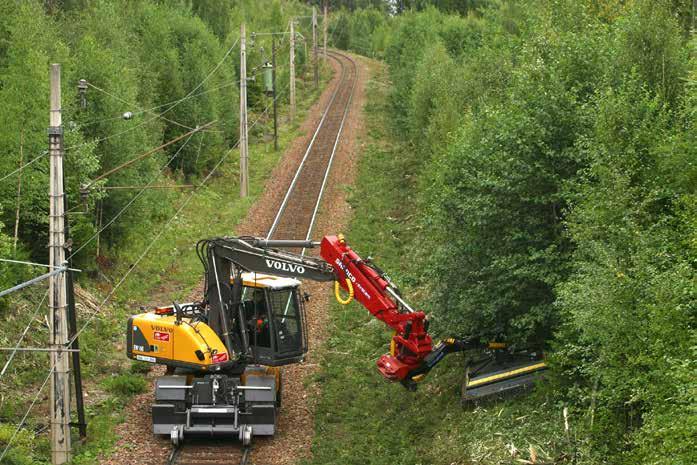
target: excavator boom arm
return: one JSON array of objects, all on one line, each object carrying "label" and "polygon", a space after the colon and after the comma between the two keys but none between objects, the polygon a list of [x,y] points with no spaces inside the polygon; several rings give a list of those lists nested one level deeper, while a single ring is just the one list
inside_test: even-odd
[{"label": "excavator boom arm", "polygon": [[410,372],[421,366],[424,359],[433,349],[432,339],[427,331],[428,322],[424,313],[413,309],[401,296],[398,290],[386,275],[368,260],[364,260],[347,244],[343,237],[339,236],[325,236],[321,242],[321,256],[334,267],[339,284],[347,290],[353,289],[355,297],[373,316],[382,321],[395,331],[391,346],[391,352],[380,357],[377,363],[378,368],[383,376],[391,380],[403,380],[408,377]]},{"label": "excavator boom arm", "polygon": [[[225,237],[203,241],[207,246],[207,260],[200,254],[206,268],[206,297],[209,304],[209,323],[218,334],[222,334],[225,344],[230,347],[227,336],[230,332],[226,316],[234,319],[233,311],[240,306],[241,271],[271,274],[286,277],[319,281],[334,281],[352,296],[342,303],[347,303],[353,298],[360,302],[371,314],[394,330],[389,352],[378,359],[377,366],[382,375],[389,380],[398,381],[411,389],[448,354],[473,349],[506,350],[507,346],[501,343],[481,343],[478,337],[444,339],[435,346],[428,332],[428,321],[425,314],[409,305],[387,275],[368,258],[364,260],[347,244],[342,235],[327,235],[320,242],[296,240],[271,240],[253,237]],[[320,247],[320,257],[310,257],[280,249],[297,248],[307,249]],[[520,369],[503,371],[492,378],[507,380],[517,375]],[[535,364],[531,365],[535,370],[547,368],[544,363],[534,358]],[[226,302],[233,303],[230,309],[226,308]],[[233,276],[233,286],[229,283]],[[510,385],[518,385],[511,381]]]},{"label": "excavator boom arm", "polygon": [[[242,271],[273,274],[279,276],[318,281],[336,281],[346,290],[351,292],[368,311],[395,331],[391,345],[391,352],[381,357],[377,363],[380,372],[389,380],[404,380],[410,373],[422,367],[424,360],[433,350],[432,340],[428,333],[426,316],[423,312],[414,310],[402,297],[387,275],[368,260],[363,259],[347,245],[343,236],[324,236],[321,242],[292,240],[271,240],[252,237],[222,237],[204,241],[206,260],[202,257],[206,270],[206,294],[210,309],[209,321],[214,330],[222,335],[226,345],[232,345],[226,338],[230,331],[231,313],[240,299],[235,290],[242,287],[234,285]],[[321,258],[310,257],[278,249],[283,248],[313,248],[320,247]],[[233,302],[232,309],[225,308],[225,302]],[[230,285],[230,275],[234,281]]]},{"label": "excavator boom arm", "polygon": [[301,241],[283,240],[273,241],[251,237],[231,238],[225,237],[208,240],[209,246],[213,246],[214,255],[231,263],[243,271],[272,274],[278,276],[319,281],[333,281],[335,278],[334,269],[323,260],[277,249],[284,247],[293,248],[314,248],[318,243],[310,241]]}]

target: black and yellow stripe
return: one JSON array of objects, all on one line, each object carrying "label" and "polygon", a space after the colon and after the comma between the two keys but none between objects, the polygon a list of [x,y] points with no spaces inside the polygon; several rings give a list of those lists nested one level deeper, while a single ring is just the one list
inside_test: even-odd
[{"label": "black and yellow stripe", "polygon": [[547,364],[543,361],[531,365],[518,368],[508,371],[501,372],[476,379],[468,381],[467,388],[473,388],[523,375],[537,371],[547,369]]}]

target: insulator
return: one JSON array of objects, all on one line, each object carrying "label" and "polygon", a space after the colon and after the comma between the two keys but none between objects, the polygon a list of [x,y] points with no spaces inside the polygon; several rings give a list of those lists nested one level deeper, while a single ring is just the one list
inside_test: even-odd
[{"label": "insulator", "polygon": [[264,80],[264,90],[267,95],[273,95],[273,67],[271,63],[267,62],[262,65],[262,69]]},{"label": "insulator", "polygon": [[87,105],[86,98],[86,92],[88,87],[87,82],[85,79],[80,79],[77,86],[80,95],[81,107],[83,109],[85,109]]}]

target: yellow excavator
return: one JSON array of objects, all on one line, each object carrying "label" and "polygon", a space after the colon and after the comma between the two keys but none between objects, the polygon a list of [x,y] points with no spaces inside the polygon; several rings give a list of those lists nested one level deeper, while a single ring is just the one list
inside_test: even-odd
[{"label": "yellow excavator", "polygon": [[[155,402],[151,408],[154,434],[169,435],[175,447],[190,435],[238,437],[244,445],[249,445],[254,435],[274,435],[282,387],[280,366],[301,362],[307,352],[306,326],[304,305],[309,297],[300,290],[301,280],[333,282],[337,300],[344,305],[356,300],[393,330],[389,352],[378,359],[377,367],[382,376],[412,389],[448,354],[472,350],[484,355],[467,365],[462,399],[473,401],[532,387],[547,367],[541,353],[529,350],[516,351],[502,343],[482,342],[480,337],[449,337],[434,345],[428,330],[428,320],[423,312],[412,308],[386,273],[369,259],[363,259],[339,236],[324,236],[321,241],[271,240],[253,237],[222,237],[200,241],[197,250],[205,271],[205,294],[200,302],[160,307],[129,318],[127,330],[127,354],[132,359],[168,366],[167,374],[156,379]],[[320,257],[311,257],[287,251],[296,248],[306,249],[320,247]]]}]

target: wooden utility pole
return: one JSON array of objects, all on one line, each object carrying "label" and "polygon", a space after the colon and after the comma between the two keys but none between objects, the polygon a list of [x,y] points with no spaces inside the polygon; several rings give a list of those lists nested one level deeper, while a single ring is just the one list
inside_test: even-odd
[{"label": "wooden utility pole", "polygon": [[292,123],[294,121],[296,108],[295,105],[296,104],[295,99],[295,40],[294,21],[292,18],[290,21],[290,61],[289,68],[290,98],[290,119]]},{"label": "wooden utility pole", "polygon": [[325,0],[324,3],[323,27],[323,56],[326,64],[327,58],[327,43],[328,21],[328,9],[327,0]]},{"label": "wooden utility pole", "polygon": [[274,134],[274,150],[278,152],[278,127],[277,104],[276,79],[276,36],[272,34],[272,86],[273,102]]},{"label": "wooden utility pole", "polygon": [[[65,271],[51,277],[49,282],[50,334],[50,357],[52,374],[50,399],[51,429],[51,446],[52,464],[57,465],[69,462],[71,453],[70,418],[69,352],[65,351],[68,340],[67,301]],[[63,141],[61,107],[61,69],[59,64],[52,64],[50,76],[50,115],[49,138],[50,174],[49,265],[53,267],[63,266],[65,259],[65,221],[63,175]]]},{"label": "wooden utility pole", "polygon": [[240,156],[240,196],[244,198],[248,195],[249,188],[248,171],[248,132],[247,109],[247,87],[246,64],[246,34],[245,25],[243,22],[240,27],[240,132],[239,136]]},{"label": "wooden utility pole", "polygon": [[317,14],[316,7],[313,6],[312,15],[312,45],[314,77],[314,83],[316,89],[319,85],[318,62],[317,36]]}]

